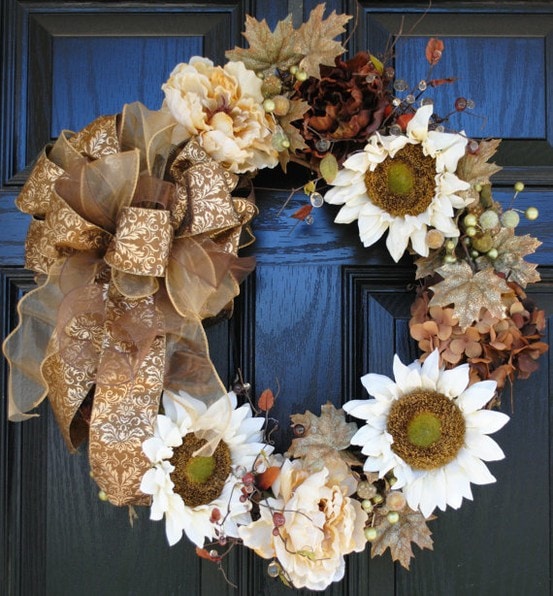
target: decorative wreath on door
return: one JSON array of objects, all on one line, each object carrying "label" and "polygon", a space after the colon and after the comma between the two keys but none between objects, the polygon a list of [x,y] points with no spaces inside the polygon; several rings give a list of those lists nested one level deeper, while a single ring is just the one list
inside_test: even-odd
[{"label": "decorative wreath on door", "polygon": [[[470,139],[461,131],[448,130],[448,117],[436,114],[428,92],[454,80],[433,75],[445,47],[442,41],[430,38],[426,50],[428,77],[408,84],[388,65],[393,52],[379,58],[364,51],[347,60],[338,38],[351,17],[325,13],[321,4],[298,29],[288,16],[271,31],[265,22],[247,18],[245,34],[250,48],[229,50],[224,67],[199,56],[176,66],[163,88],[166,100],[157,112],[136,103],[125,106],[120,115],[100,117],[79,132],[62,131],[57,141],[42,151],[16,203],[31,219],[26,245],[26,267],[36,272],[37,287],[19,302],[19,324],[3,345],[10,367],[9,394],[10,419],[23,421],[47,395],[70,451],[88,441],[90,468],[101,498],[119,506],[150,505],[152,520],[163,520],[171,546],[186,533],[200,556],[219,563],[231,547],[241,544],[268,560],[268,573],[293,586],[319,590],[344,577],[345,555],[370,547],[373,556],[390,549],[392,557],[408,569],[413,546],[433,548],[428,523],[437,509],[456,508],[472,497],[471,485],[495,482],[485,463],[505,456],[491,436],[509,420],[495,409],[506,384],[530,376],[548,345],[542,341],[545,314],[523,293],[526,285],[540,280],[535,266],[524,259],[541,245],[533,236],[516,234],[521,211],[495,202],[489,177],[501,169],[491,161],[500,141]],[[249,225],[256,214],[252,182],[260,169],[279,167],[285,172],[290,161],[305,167],[305,203],[292,217],[309,224],[322,204],[340,205],[335,223],[358,225],[360,239],[367,249],[385,235],[388,252],[396,263],[407,251],[415,257],[417,288],[409,328],[421,351],[420,359],[408,365],[394,358],[392,379],[372,371],[360,379],[368,394],[337,408],[329,402],[318,412],[292,415],[294,438],[285,454],[275,453],[268,421],[276,396],[267,388],[254,403],[242,378],[228,392],[211,362],[203,324],[223,314],[230,315],[242,279],[254,269],[254,259],[237,256],[240,248],[254,241]],[[451,110],[457,113],[472,109],[472,101],[459,96]],[[539,213],[530,206],[523,213],[532,221]],[[513,199],[525,188],[517,182]]]}]

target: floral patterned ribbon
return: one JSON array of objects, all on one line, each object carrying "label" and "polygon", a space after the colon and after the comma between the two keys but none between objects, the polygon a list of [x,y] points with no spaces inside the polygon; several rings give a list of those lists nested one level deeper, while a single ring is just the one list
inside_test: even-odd
[{"label": "floral patterned ribbon", "polygon": [[115,505],[148,503],[148,498],[139,491],[140,478],[150,466],[141,449],[142,442],[151,435],[163,387],[186,391],[209,404],[226,391],[211,362],[202,320],[216,316],[233,302],[241,280],[254,268],[254,260],[236,257],[244,227],[257,212],[252,199],[231,197],[239,179],[215,162],[192,140],[182,148],[171,144],[175,123],[167,112],[151,112],[138,102],[124,107],[121,117],[100,117],[75,135],[64,131],[54,145],[43,150],[17,201],[19,209],[34,216],[26,240],[26,267],[37,272],[37,288],[25,295],[18,306],[20,324],[4,342],[4,351],[10,365],[9,414],[11,420],[23,420],[36,414],[27,413],[48,396],[66,444],[73,451],[88,437],[91,470],[98,485]]}]

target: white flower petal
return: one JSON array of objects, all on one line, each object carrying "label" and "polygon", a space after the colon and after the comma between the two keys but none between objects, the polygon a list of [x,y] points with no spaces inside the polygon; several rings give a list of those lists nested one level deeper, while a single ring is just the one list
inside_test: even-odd
[{"label": "white flower petal", "polygon": [[472,429],[467,429],[465,436],[465,445],[472,455],[480,458],[485,461],[495,461],[504,459],[505,455],[503,451],[495,441],[488,436]]},{"label": "white flower petal", "polygon": [[503,413],[489,410],[481,410],[479,411],[470,413],[465,416],[467,428],[477,428],[482,434],[490,434],[494,433],[503,427],[509,420],[509,416]]},{"label": "white flower petal", "polygon": [[471,413],[476,411],[485,406],[493,397],[495,393],[497,384],[492,379],[475,383],[469,387],[458,397],[457,402],[460,409],[465,413]]},{"label": "white flower petal", "polygon": [[463,364],[451,369],[442,371],[442,372],[436,386],[437,391],[445,395],[450,398],[456,397],[465,390],[469,382],[470,369],[468,364]]}]

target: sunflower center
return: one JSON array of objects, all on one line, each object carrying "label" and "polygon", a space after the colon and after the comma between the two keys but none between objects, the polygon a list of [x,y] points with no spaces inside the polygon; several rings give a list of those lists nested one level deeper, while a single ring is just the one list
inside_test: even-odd
[{"label": "sunflower center", "polygon": [[466,426],[463,414],[454,402],[441,393],[427,390],[416,390],[402,397],[393,403],[388,416],[387,431],[393,436],[392,450],[402,459],[414,469],[430,470],[439,468],[454,460],[464,443]]},{"label": "sunflower center", "polygon": [[212,456],[194,456],[193,454],[207,442],[203,439],[199,439],[191,433],[184,437],[183,444],[175,448],[173,456],[170,461],[174,465],[175,469],[171,476],[174,485],[174,492],[181,496],[187,506],[194,507],[211,502],[221,494],[227,478],[231,471],[231,459],[229,447],[224,442],[220,441]]},{"label": "sunflower center", "polygon": [[421,145],[408,144],[396,153],[394,157],[388,157],[372,171],[367,171],[364,180],[368,195],[373,203],[394,217],[409,215],[416,216],[422,214],[431,203],[435,195],[435,186],[436,166],[434,158],[424,155]]}]

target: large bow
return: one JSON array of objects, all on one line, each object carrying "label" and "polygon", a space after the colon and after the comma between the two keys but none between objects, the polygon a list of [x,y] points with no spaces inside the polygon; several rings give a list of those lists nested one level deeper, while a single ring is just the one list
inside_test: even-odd
[{"label": "large bow", "polygon": [[19,302],[20,325],[4,342],[4,352],[10,364],[9,413],[11,420],[21,420],[48,395],[63,437],[72,451],[88,437],[91,470],[98,485],[115,505],[144,503],[148,501],[139,490],[140,479],[150,465],[141,449],[142,442],[152,434],[162,389],[184,390],[209,403],[226,392],[210,359],[202,321],[221,312],[239,292],[238,284],[254,267],[253,259],[237,258],[243,228],[257,212],[252,200],[230,196],[239,179],[211,159],[193,140],[180,149],[170,143],[175,123],[166,112],[151,112],[137,102],[124,107],[119,128],[117,117],[101,117],[75,135],[63,132],[54,145],[42,152],[16,203],[21,210],[34,216],[26,240],[26,267],[36,271],[38,286]]}]

